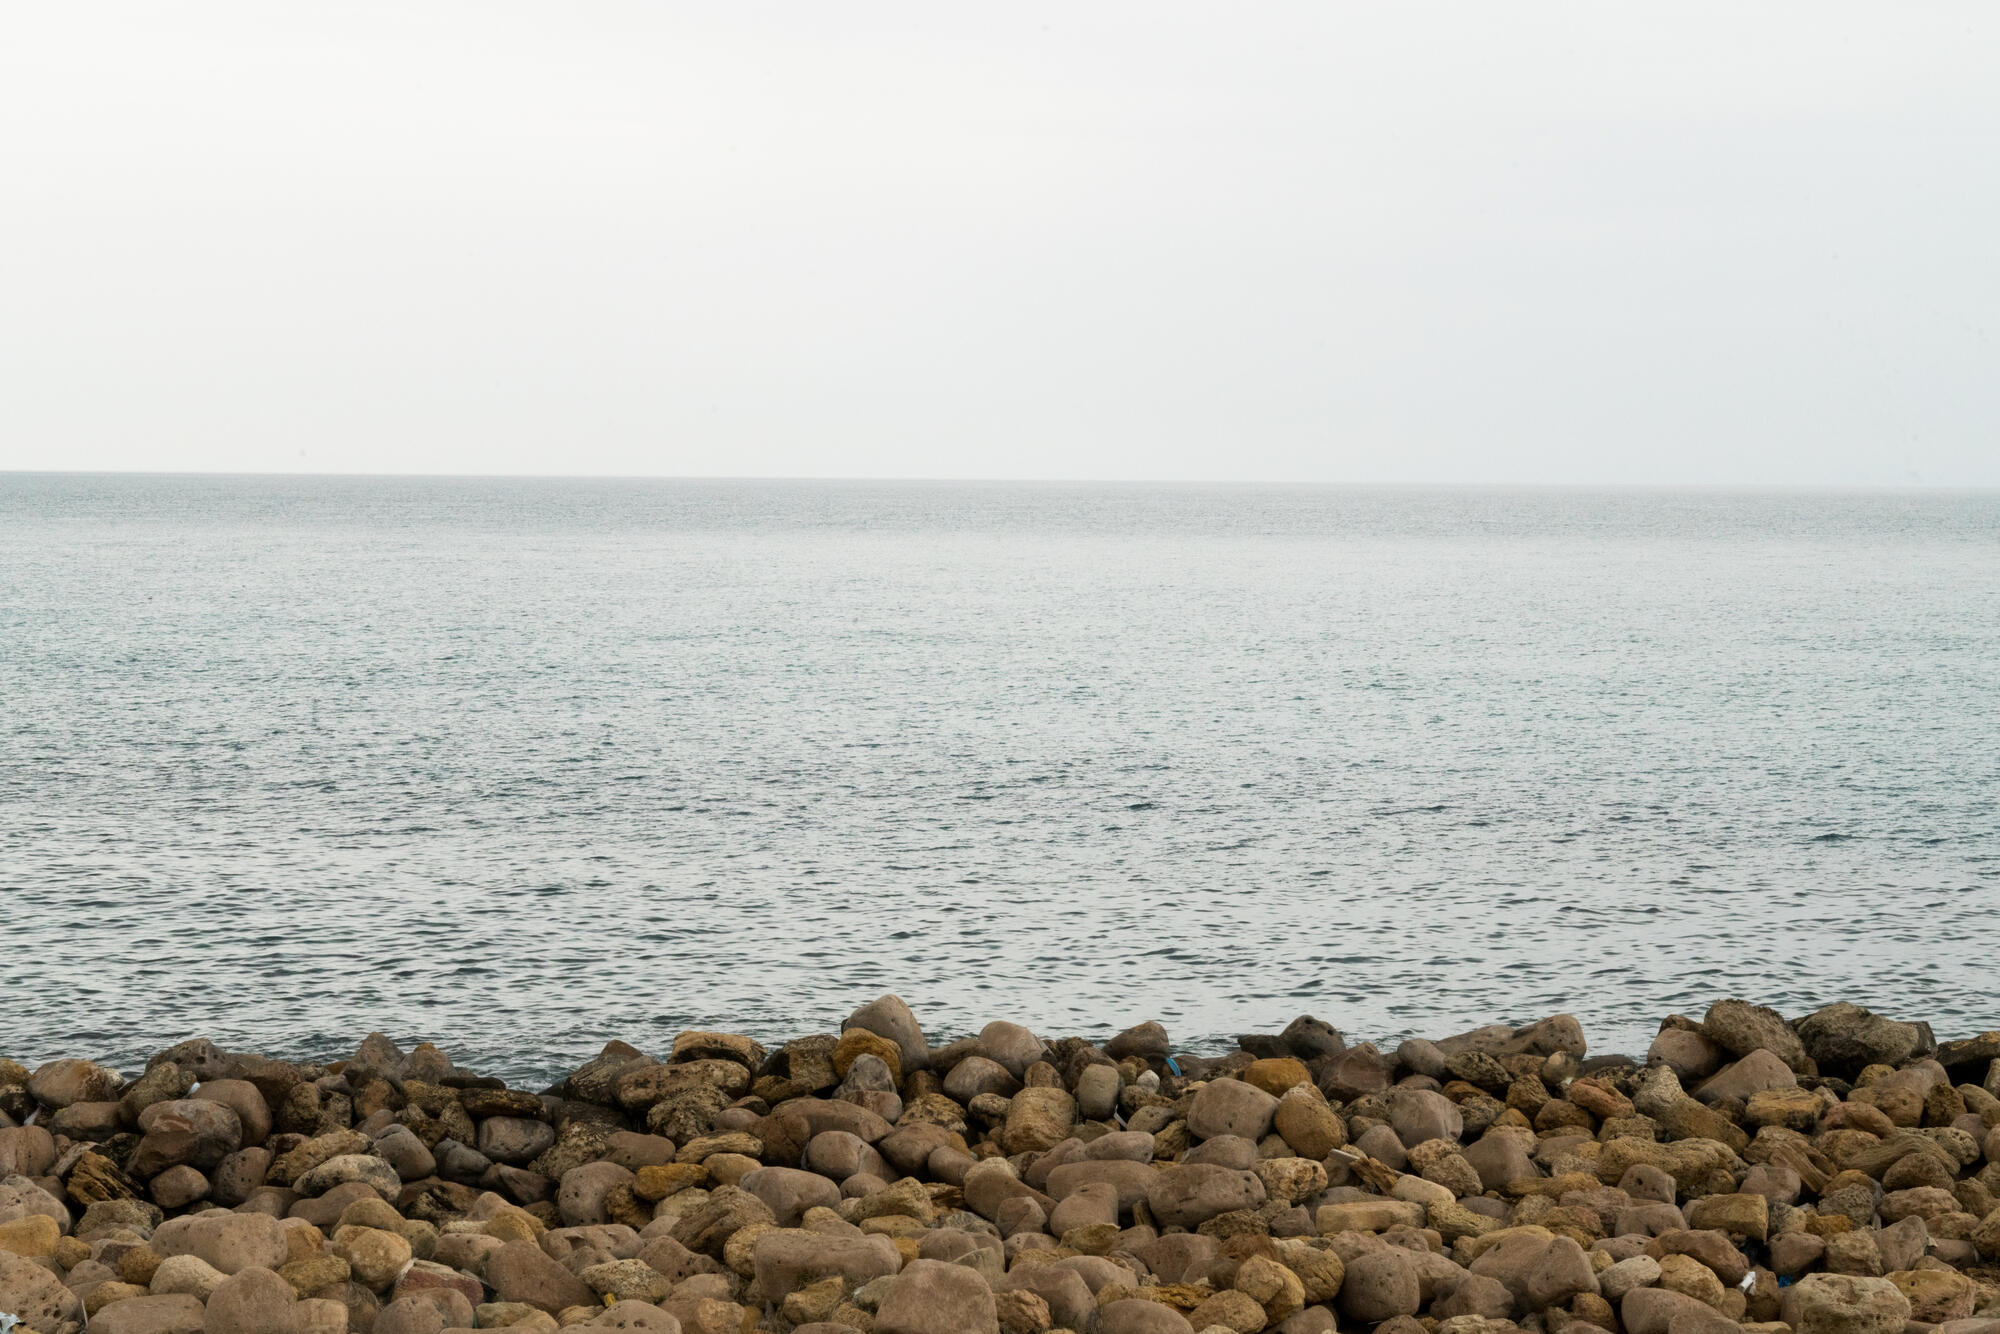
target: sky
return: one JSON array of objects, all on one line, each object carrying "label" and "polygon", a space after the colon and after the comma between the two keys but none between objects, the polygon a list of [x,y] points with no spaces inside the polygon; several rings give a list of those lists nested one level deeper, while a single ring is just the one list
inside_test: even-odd
[{"label": "sky", "polygon": [[0,469],[1805,485],[2000,485],[2000,8],[1987,3],[1479,3],[695,4],[430,0],[325,4],[105,2],[9,6],[0,40]]}]

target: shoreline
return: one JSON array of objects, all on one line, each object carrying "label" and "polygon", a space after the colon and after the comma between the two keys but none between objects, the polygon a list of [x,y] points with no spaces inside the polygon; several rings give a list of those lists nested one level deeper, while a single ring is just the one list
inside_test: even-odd
[{"label": "shoreline", "polygon": [[1015,1334],[1377,1329],[1386,1334],[1922,1334],[2000,1334],[2000,1030],[1939,1043],[1929,1028],[1838,1003],[1794,1019],[1736,999],[1666,1020],[1645,1054],[1596,1056],[1568,1014],[1376,1048],[1308,1015],[1214,1055],[1179,1051],[1159,1023],[1141,1023],[1097,1044],[994,1021],[973,1037],[933,1044],[908,1005],[884,995],[827,1032],[767,1045],[738,1034],[688,1029],[657,1053],[614,1041],[543,1089],[511,1088],[426,1043],[407,1051],[373,1033],[339,1061],[300,1063],[225,1051],[198,1037],[158,1052],[130,1076],[85,1059],[0,1063],[0,1308],[39,1334],[134,1330],[404,1333],[474,1328]]}]

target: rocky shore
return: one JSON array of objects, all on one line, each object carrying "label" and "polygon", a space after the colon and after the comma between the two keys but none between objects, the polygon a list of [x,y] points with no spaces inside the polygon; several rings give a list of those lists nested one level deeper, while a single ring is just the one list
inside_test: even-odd
[{"label": "rocky shore", "polygon": [[407,1053],[373,1034],[347,1060],[299,1065],[185,1041],[127,1075],[86,1060],[0,1064],[0,1316],[38,1334],[422,1334],[461,1329],[922,1334],[1313,1334],[1366,1328],[1392,1334],[2000,1334],[2000,1031],[1939,1044],[1928,1028],[1836,1004],[1794,1021],[1739,999],[1667,1020],[1644,1057],[1592,1057],[1569,1015],[1377,1049],[1307,1016],[1222,1058],[1178,1055],[1159,1024],[1139,1024],[1098,1045],[997,1021],[967,1040],[932,1046],[909,1007],[890,995],[856,1010],[840,1031],[768,1047],[726,1032],[685,1032],[655,1055],[615,1042],[550,1088],[533,1093],[461,1068],[429,1043]]}]

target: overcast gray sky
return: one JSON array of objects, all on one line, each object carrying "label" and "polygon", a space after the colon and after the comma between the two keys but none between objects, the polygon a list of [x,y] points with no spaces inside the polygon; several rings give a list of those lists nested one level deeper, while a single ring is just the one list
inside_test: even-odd
[{"label": "overcast gray sky", "polygon": [[0,467],[737,475],[2000,485],[2000,6],[1969,4],[886,4],[425,0],[332,4],[13,4],[0,24]]}]

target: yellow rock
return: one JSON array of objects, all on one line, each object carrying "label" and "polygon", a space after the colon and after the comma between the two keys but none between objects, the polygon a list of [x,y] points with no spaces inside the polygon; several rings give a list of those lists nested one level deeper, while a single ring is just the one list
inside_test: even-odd
[{"label": "yellow rock", "polygon": [[676,1155],[676,1165],[698,1164],[711,1156],[726,1153],[744,1155],[754,1158],[759,1158],[765,1149],[762,1141],[746,1132],[730,1131],[700,1137],[682,1146]]},{"label": "yellow rock", "polygon": [[707,1169],[697,1162],[678,1162],[671,1164],[652,1164],[639,1167],[633,1185],[638,1198],[651,1202],[656,1202],[693,1187],[705,1186],[710,1178]]},{"label": "yellow rock", "polygon": [[837,1076],[844,1079],[854,1061],[863,1054],[873,1054],[884,1060],[888,1065],[892,1080],[900,1087],[902,1081],[900,1048],[894,1041],[860,1028],[850,1028],[841,1034],[833,1052],[832,1063]]},{"label": "yellow rock", "polygon": [[104,1307],[119,1301],[149,1296],[149,1289],[143,1286],[117,1281],[107,1281],[96,1285],[90,1289],[84,1300],[85,1314],[94,1318]]},{"label": "yellow rock", "polygon": [[545,1228],[541,1221],[525,1211],[517,1208],[509,1208],[496,1212],[484,1225],[484,1234],[506,1241],[537,1241]]},{"label": "yellow rock", "polygon": [[1243,1080],[1275,1096],[1280,1096],[1290,1088],[1311,1082],[1311,1076],[1305,1065],[1294,1057],[1260,1059],[1252,1062],[1242,1073]]},{"label": "yellow rock", "polygon": [[25,1258],[36,1259],[52,1257],[61,1238],[61,1229],[54,1219],[42,1214],[33,1214],[0,1224],[0,1249]]}]

